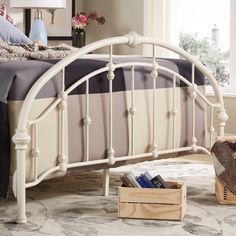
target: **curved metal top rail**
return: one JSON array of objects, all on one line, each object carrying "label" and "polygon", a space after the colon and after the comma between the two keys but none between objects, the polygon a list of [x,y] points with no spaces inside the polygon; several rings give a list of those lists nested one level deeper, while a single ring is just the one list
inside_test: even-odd
[{"label": "curved metal top rail", "polygon": [[126,44],[131,47],[135,47],[141,44],[150,44],[162,47],[172,51],[178,54],[186,59],[190,62],[195,65],[195,67],[205,75],[209,80],[213,89],[219,104],[221,108],[224,108],[223,98],[216,81],[214,77],[210,71],[197,59],[182,49],[178,47],[164,41],[154,38],[141,36],[134,32],[130,32],[130,33],[120,37],[114,37],[101,40],[90,44],[84,47],[77,50],[71,54],[61,60],[42,75],[34,84],[31,88],[26,97],[23,103],[19,116],[17,130],[25,130],[27,126],[27,122],[30,109],[34,100],[41,89],[49,80],[64,68],[71,63],[77,59],[90,52],[103,47],[111,45],[120,44]]}]

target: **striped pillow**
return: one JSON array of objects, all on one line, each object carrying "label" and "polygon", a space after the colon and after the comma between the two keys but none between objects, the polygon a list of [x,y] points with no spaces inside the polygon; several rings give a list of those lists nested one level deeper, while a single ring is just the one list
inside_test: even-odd
[{"label": "striped pillow", "polygon": [[4,4],[0,4],[0,16],[1,16],[8,21],[13,24],[13,19],[8,15],[6,7]]}]

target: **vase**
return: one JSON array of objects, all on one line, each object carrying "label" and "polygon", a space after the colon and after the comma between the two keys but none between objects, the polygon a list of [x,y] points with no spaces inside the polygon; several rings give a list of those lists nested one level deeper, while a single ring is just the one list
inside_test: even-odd
[{"label": "vase", "polygon": [[86,38],[86,33],[84,29],[76,28],[78,29],[74,29],[72,35],[72,46],[80,48],[84,46],[85,46]]}]

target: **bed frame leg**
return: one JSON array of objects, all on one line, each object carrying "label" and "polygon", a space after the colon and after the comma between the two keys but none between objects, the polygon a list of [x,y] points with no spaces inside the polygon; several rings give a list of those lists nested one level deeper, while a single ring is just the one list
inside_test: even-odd
[{"label": "bed frame leg", "polygon": [[30,138],[26,130],[21,130],[17,129],[15,134],[12,139],[15,145],[17,159],[16,180],[16,187],[17,207],[17,214],[16,223],[22,224],[27,223],[26,212],[26,197],[25,176],[25,153],[27,148],[27,144],[30,142]]},{"label": "bed frame leg", "polygon": [[103,194],[105,197],[109,196],[109,169],[103,169]]},{"label": "bed frame leg", "polygon": [[17,191],[16,195],[17,199],[17,214],[16,223],[18,223],[22,224],[27,223],[26,212],[26,206],[25,208],[26,202],[26,198],[25,179],[25,151],[19,150],[18,149],[17,158],[17,179],[16,183],[17,187]]}]

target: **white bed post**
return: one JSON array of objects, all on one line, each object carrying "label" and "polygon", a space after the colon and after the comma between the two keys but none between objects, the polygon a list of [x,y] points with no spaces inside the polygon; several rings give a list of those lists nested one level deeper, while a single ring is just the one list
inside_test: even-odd
[{"label": "white bed post", "polygon": [[217,115],[216,119],[217,117],[218,131],[218,135],[221,140],[224,136],[224,128],[226,124],[227,119],[228,121],[228,116],[224,108],[225,107],[219,107],[221,108],[217,109],[218,112]]},{"label": "white bed post", "polygon": [[27,223],[26,212],[26,207],[25,209],[26,202],[26,198],[25,177],[25,154],[27,147],[27,146],[30,141],[30,137],[28,134],[26,129],[21,130],[17,129],[15,134],[12,139],[15,145],[17,161],[16,178],[16,188],[17,208],[17,215],[16,222],[19,223]]},{"label": "white bed post", "polygon": [[109,196],[109,168],[107,169],[103,169],[103,193],[102,193],[105,197]]}]

